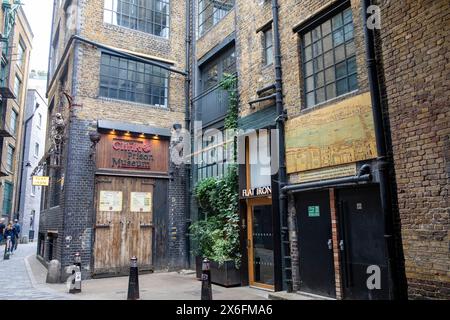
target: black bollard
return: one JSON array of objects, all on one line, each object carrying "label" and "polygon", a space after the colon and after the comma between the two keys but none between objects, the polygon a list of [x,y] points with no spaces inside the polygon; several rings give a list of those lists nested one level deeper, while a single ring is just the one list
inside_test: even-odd
[{"label": "black bollard", "polygon": [[139,295],[139,285],[138,276],[139,278],[137,260],[136,256],[131,258],[130,267],[129,281],[128,292],[128,300],[137,300],[140,298]]},{"label": "black bollard", "polygon": [[201,296],[201,300],[213,300],[212,297],[211,277],[210,268],[210,262],[206,257],[203,261],[202,266],[202,275],[201,279],[202,281]]},{"label": "black bollard", "polygon": [[74,264],[73,262],[74,267],[72,270],[72,276],[73,274],[72,280],[71,287],[70,285],[69,293],[75,294],[81,292],[81,257],[79,253],[77,251],[74,256]]}]

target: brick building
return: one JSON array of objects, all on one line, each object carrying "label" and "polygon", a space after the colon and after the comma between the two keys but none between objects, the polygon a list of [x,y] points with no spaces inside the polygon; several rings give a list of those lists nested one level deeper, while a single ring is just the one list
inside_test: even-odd
[{"label": "brick building", "polygon": [[[445,1],[372,1],[359,0],[252,1],[234,0],[150,1],[155,7],[128,11],[125,1],[55,1],[48,92],[50,104],[48,151],[38,169],[49,175],[51,183],[44,196],[39,239],[39,252],[45,262],[56,257],[65,266],[72,262],[74,252],[81,252],[84,276],[123,273],[131,253],[148,262],[142,268],[194,267],[187,224],[203,217],[190,197],[196,184],[207,177],[222,176],[230,163],[216,155],[225,152],[217,137],[225,128],[229,95],[219,84],[226,75],[237,74],[239,99],[239,156],[246,161],[240,164],[241,284],[274,291],[289,290],[343,299],[448,298],[449,275],[448,242],[448,136],[449,132],[448,73],[447,29],[449,12]],[[200,125],[203,141],[190,166],[177,166],[160,155],[168,155],[171,130],[182,126],[192,131]],[[167,150],[154,153],[149,169],[146,150]],[[151,202],[152,221],[145,214]],[[139,218],[130,217],[129,212],[140,214]],[[104,254],[111,249],[113,260]],[[148,74],[155,79],[146,84]],[[139,244],[137,235],[146,240]]]},{"label": "brick building", "polygon": [[30,55],[32,48],[33,33],[21,6],[13,1],[3,1],[0,10],[1,31],[0,40],[1,52],[0,93],[1,114],[0,119],[0,141],[1,145],[0,154],[1,165],[0,170],[0,200],[2,204],[1,217],[10,220],[19,218],[18,203],[18,196],[20,181],[20,173],[23,160],[21,154],[23,143],[23,129],[22,125],[24,116],[26,99]]},{"label": "brick building", "polygon": [[51,259],[59,259],[63,268],[72,263],[75,252],[80,253],[82,260],[82,273],[84,278],[100,275],[122,274],[129,269],[129,259],[135,255],[142,271],[160,269],[181,268],[185,267],[185,168],[169,163],[169,148],[173,128],[185,125],[185,100],[184,93],[186,62],[185,3],[181,1],[145,1],[135,8],[128,1],[78,0],[54,1],[48,84],[49,114],[46,153],[33,173],[50,177],[50,186],[44,190],[38,241],[38,255],[46,265]]},{"label": "brick building", "polygon": [[[446,87],[448,54],[445,44],[448,33],[448,7],[444,1],[349,1],[341,0],[319,1],[278,1],[278,9],[274,10],[272,1],[239,1],[194,1],[193,78],[193,120],[201,120],[204,132],[212,127],[222,130],[227,109],[221,104],[225,95],[217,84],[225,72],[236,71],[239,83],[239,127],[243,130],[258,130],[240,141],[240,149],[247,161],[240,169],[241,209],[242,284],[276,291],[289,289],[341,299],[377,299],[409,297],[448,298],[449,273],[448,246],[448,91]],[[283,155],[277,158],[281,171],[258,175],[273,164],[258,166],[252,145],[267,146],[268,136],[285,142],[285,169]],[[200,162],[192,167],[193,187],[202,178],[222,175],[224,163],[204,163]],[[368,276],[380,273],[381,290],[370,290],[367,285]],[[206,143],[201,160],[205,162],[212,147]],[[262,150],[275,160],[279,149]],[[272,193],[255,196],[259,187]],[[281,129],[276,136],[261,129]],[[197,210],[194,203],[190,215],[195,221]],[[236,60],[228,70],[230,55]]]}]

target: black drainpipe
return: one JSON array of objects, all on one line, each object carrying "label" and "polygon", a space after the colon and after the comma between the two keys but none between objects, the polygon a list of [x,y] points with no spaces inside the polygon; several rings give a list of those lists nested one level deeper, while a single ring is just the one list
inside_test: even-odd
[{"label": "black drainpipe", "polygon": [[379,84],[377,65],[375,43],[375,30],[368,29],[367,24],[370,15],[366,12],[371,4],[371,0],[362,0],[364,36],[365,36],[366,59],[368,74],[369,85],[371,93],[372,107],[375,129],[378,158],[377,157],[380,186],[381,204],[384,216],[385,230],[384,238],[385,238],[389,284],[389,295],[391,299],[400,298],[400,292],[401,288],[400,281],[400,273],[396,251],[394,232],[394,227],[395,221],[392,208],[392,200],[390,174],[392,167],[392,162],[387,152],[386,129],[384,125],[383,118],[380,83]]},{"label": "black drainpipe", "polygon": [[278,132],[279,142],[279,155],[278,153],[279,161],[278,186],[280,223],[281,233],[281,269],[284,274],[283,276],[286,286],[284,286],[288,292],[293,292],[291,265],[290,246],[289,239],[287,215],[287,199],[286,194],[282,193],[282,188],[285,186],[287,179],[285,159],[285,140],[284,123],[286,119],[286,114],[284,110],[283,101],[282,65],[281,62],[281,46],[279,28],[279,6],[277,0],[272,0],[273,30],[275,58],[274,56],[275,78],[275,82],[276,98],[275,96],[277,116],[276,127]]},{"label": "black drainpipe", "polygon": [[[189,133],[191,132],[190,128],[191,124],[190,115],[190,86],[191,82],[190,59],[191,33],[191,0],[187,0],[186,3],[186,43],[185,41],[186,49],[186,66],[185,89],[185,128]],[[190,213],[190,187],[191,175],[190,164],[186,164],[186,175],[185,198],[186,208],[185,206],[186,214],[186,228],[185,233],[186,245],[186,262],[188,269],[190,266],[190,236],[189,229],[191,220]],[[187,149],[184,153],[188,152],[190,153],[192,151]]]}]

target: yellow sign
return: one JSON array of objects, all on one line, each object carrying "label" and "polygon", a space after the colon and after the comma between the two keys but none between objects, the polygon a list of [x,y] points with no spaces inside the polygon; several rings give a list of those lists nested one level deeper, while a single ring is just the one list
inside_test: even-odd
[{"label": "yellow sign", "polygon": [[356,164],[354,163],[352,164],[333,167],[313,170],[309,171],[301,172],[294,174],[290,177],[290,183],[301,183],[331,179],[342,177],[354,176],[357,172]]},{"label": "yellow sign", "polygon": [[286,125],[286,151],[287,172],[292,173],[352,163],[377,157],[376,144],[370,93],[365,93],[328,106],[314,110],[288,121]]},{"label": "yellow sign", "polygon": [[33,176],[32,179],[32,185],[35,186],[49,186],[49,177],[47,176]]},{"label": "yellow sign", "polygon": [[131,200],[130,211],[133,212],[140,212],[147,213],[152,212],[152,193],[148,192],[131,192]]},{"label": "yellow sign", "polygon": [[122,200],[123,196],[122,192],[118,191],[100,191],[99,206],[99,211],[110,212],[118,212],[122,211]]}]

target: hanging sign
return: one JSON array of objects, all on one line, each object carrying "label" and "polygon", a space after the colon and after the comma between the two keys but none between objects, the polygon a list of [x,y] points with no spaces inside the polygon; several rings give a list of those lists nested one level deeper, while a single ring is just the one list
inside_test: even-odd
[{"label": "hanging sign", "polygon": [[32,179],[32,185],[35,186],[49,186],[49,177],[47,176],[33,176]]},{"label": "hanging sign", "polygon": [[131,201],[130,208],[131,212],[142,212],[147,213],[152,211],[152,193],[148,192],[131,192],[131,196],[130,197]]},{"label": "hanging sign", "polygon": [[100,191],[99,204],[99,211],[112,212],[118,212],[122,211],[122,199],[123,195],[122,192],[118,191]]}]

